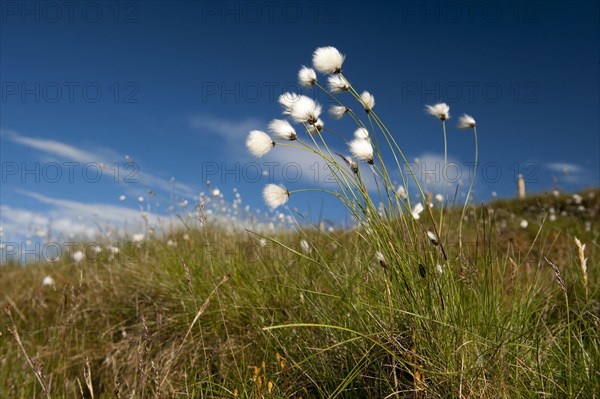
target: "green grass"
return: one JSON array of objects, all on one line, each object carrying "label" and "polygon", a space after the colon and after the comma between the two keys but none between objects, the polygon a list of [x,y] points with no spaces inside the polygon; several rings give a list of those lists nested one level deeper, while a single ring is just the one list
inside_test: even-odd
[{"label": "green grass", "polygon": [[[585,214],[567,203],[568,197],[537,196],[521,201],[500,201],[472,209],[463,227],[465,245],[459,251],[457,238],[448,232],[445,263],[438,247],[425,240],[408,240],[399,226],[395,240],[382,263],[377,260],[364,230],[281,232],[269,237],[267,246],[258,245],[259,235],[250,232],[234,233],[209,225],[192,231],[171,233],[176,248],[155,237],[110,259],[107,250],[76,265],[66,258],[53,264],[3,265],[0,269],[1,300],[4,307],[0,345],[0,398],[142,397],[215,398],[334,398],[442,398],[593,397],[600,389],[600,352],[599,231],[596,223],[586,232],[584,222],[596,219],[600,211],[600,192],[592,198],[584,192]],[[587,245],[589,293],[586,298],[574,235]],[[550,206],[568,211],[553,222],[542,220]],[[459,209],[447,214],[448,231],[457,232]],[[565,286],[564,293],[544,256],[558,267]],[[55,288],[42,286],[42,278],[49,274],[55,279]],[[304,252],[299,243],[303,237],[312,245],[310,253]],[[522,217],[530,221],[526,230],[518,227]]]}]

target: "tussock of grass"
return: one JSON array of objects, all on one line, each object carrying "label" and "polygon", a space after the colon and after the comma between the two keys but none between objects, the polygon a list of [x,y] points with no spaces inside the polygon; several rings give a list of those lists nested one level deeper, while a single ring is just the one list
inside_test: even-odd
[{"label": "tussock of grass", "polygon": [[[105,253],[76,265],[66,259],[53,264],[3,265],[1,275],[2,326],[0,372],[0,397],[91,397],[98,398],[163,397],[246,397],[250,398],[367,397],[463,397],[467,398],[566,397],[592,398],[600,389],[600,314],[598,226],[586,231],[583,221],[598,218],[600,192],[593,198],[583,192],[586,215],[581,215],[564,197],[540,196],[521,201],[500,201],[468,211],[463,228],[466,243],[460,252],[456,236],[445,237],[449,262],[444,264],[439,248],[425,241],[411,243],[411,253],[401,253],[403,246],[393,245],[397,259],[388,252],[380,262],[355,231],[325,232],[310,228],[301,233],[279,232],[263,248],[256,234],[229,234],[210,225],[189,233],[189,241],[175,232],[176,248],[154,238],[111,260]],[[588,293],[584,287],[575,235],[585,244],[588,261]],[[550,206],[569,213],[552,223],[544,219]],[[447,214],[448,232],[457,231],[460,209]],[[556,266],[564,283],[564,292],[557,282],[557,274],[544,258]],[[54,277],[55,287],[41,286],[45,275]],[[519,227],[521,217],[530,220],[526,230]],[[300,245],[301,238],[309,243],[310,251]]]}]

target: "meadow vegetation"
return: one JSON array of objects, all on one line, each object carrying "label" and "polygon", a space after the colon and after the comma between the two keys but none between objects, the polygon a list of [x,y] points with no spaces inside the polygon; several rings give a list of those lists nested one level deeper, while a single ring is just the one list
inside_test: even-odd
[{"label": "meadow vegetation", "polygon": [[[55,261],[24,265],[8,262],[0,267],[1,279],[0,396],[10,398],[161,398],[440,398],[595,397],[600,390],[600,257],[599,238],[600,190],[592,189],[573,195],[557,191],[513,200],[498,200],[483,204],[474,203],[472,179],[463,204],[446,184],[434,201],[413,173],[396,138],[374,111],[375,99],[369,92],[358,93],[342,73],[343,56],[332,46],[315,50],[312,66],[327,77],[328,89],[319,84],[315,70],[303,66],[298,75],[302,86],[323,91],[335,102],[330,112],[334,118],[350,118],[357,124],[354,136],[345,139],[350,155],[336,153],[320,115],[322,107],[308,96],[286,93],[279,99],[285,114],[299,129],[286,120],[274,120],[268,125],[277,142],[261,130],[250,131],[247,142],[249,152],[259,158],[286,145],[321,157],[338,185],[334,188],[312,187],[293,190],[271,183],[263,191],[266,204],[275,210],[302,191],[319,191],[336,197],[356,223],[343,227],[300,221],[289,228],[239,230],[225,226],[205,210],[205,197],[199,198],[196,220],[180,228],[165,227],[160,234],[141,233],[123,240],[118,252],[100,239],[96,250],[82,244]],[[428,106],[426,112],[440,121],[446,155],[449,107],[442,103]],[[466,113],[459,120],[459,127],[473,133],[477,160],[477,123]],[[352,99],[359,111],[346,104]]]}]

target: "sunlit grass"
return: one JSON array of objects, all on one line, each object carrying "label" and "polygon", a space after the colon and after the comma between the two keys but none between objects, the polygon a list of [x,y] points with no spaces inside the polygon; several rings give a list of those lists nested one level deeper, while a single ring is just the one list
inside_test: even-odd
[{"label": "sunlit grass", "polygon": [[[248,210],[241,214],[239,192],[229,208],[218,188],[212,188],[211,196],[200,195],[195,210],[184,217],[173,211],[184,227],[176,229],[170,223],[151,225],[147,210],[143,212],[144,230],[123,238],[118,251],[99,247],[91,257],[88,246],[74,247],[56,262],[2,267],[2,361],[0,395],[10,397],[143,397],[402,398],[593,397],[600,387],[600,316],[598,260],[600,193],[592,190],[575,195],[547,195],[475,206],[472,200],[474,176],[470,181],[464,204],[449,201],[445,185],[436,205],[408,162],[399,142],[375,111],[375,97],[367,91],[359,93],[342,72],[343,55],[332,46],[315,50],[312,66],[328,76],[329,91],[318,82],[316,71],[303,66],[298,75],[302,86],[323,91],[337,104],[330,112],[338,118],[347,115],[356,123],[354,137],[341,135],[351,155],[336,152],[321,116],[322,107],[309,96],[286,93],[279,98],[285,114],[304,130],[299,132],[286,120],[273,120],[268,126],[278,141],[259,129],[250,131],[246,143],[250,154],[261,158],[282,145],[320,157],[336,183],[330,186],[288,187],[270,183],[263,190],[263,198],[272,211],[296,197],[317,191],[335,196],[353,220],[349,227],[313,225],[299,213],[268,215],[262,223]],[[445,170],[447,161],[449,105],[440,103],[427,107],[427,112],[442,122]],[[478,161],[476,120],[463,114],[457,127],[473,131],[475,166]],[[367,177],[376,185],[367,189]],[[344,102],[337,95],[348,94]]]},{"label": "sunlit grass", "polygon": [[[401,264],[387,254],[381,263],[354,230],[325,231],[308,228],[299,233],[283,232],[270,236],[263,247],[255,233],[230,233],[212,226],[171,234],[176,247],[156,238],[145,241],[110,261],[107,251],[76,264],[69,256],[54,264],[4,265],[1,270],[2,302],[7,312],[2,315],[0,397],[43,397],[43,385],[51,397],[103,397],[326,397],[592,397],[599,388],[599,340],[598,229],[585,230],[585,221],[598,214],[598,191],[593,199],[584,192],[586,214],[578,213],[566,197],[539,196],[525,201],[499,202],[471,210],[464,226],[465,240],[475,244],[463,247],[461,267],[442,265],[433,245],[418,247],[404,257],[403,270],[389,272]],[[586,296],[574,235],[587,245],[588,279]],[[551,207],[568,210],[568,214],[551,223],[543,218]],[[456,231],[459,208],[447,215],[445,222]],[[563,291],[545,257],[559,268],[565,287]],[[458,253],[458,242],[449,239],[448,253]],[[41,285],[47,274],[54,278],[54,287]],[[522,217],[530,221],[527,230],[518,226]],[[19,335],[21,348],[11,331]]]}]

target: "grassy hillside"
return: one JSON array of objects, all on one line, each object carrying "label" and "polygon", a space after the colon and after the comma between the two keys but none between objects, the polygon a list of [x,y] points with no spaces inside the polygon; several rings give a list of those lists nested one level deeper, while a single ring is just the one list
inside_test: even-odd
[{"label": "grassy hillside", "polygon": [[[532,197],[525,200],[499,201],[469,210],[460,243],[456,234],[460,210],[449,212],[442,238],[443,248],[427,239],[428,220],[419,221],[421,230],[407,232],[400,222],[389,221],[390,250],[377,254],[368,228],[330,231],[306,228],[262,236],[252,232],[231,232],[209,224],[187,231],[172,232],[168,238],[151,238],[140,243],[123,243],[118,255],[103,249],[98,255],[81,245],[86,257],[77,263],[67,253],[60,261],[27,265],[5,264],[0,269],[1,332],[0,398],[140,398],[317,398],[440,398],[595,397],[600,390],[600,229],[600,191],[581,192],[581,204],[569,195]],[[575,236],[586,246],[587,274],[582,267]]]}]

